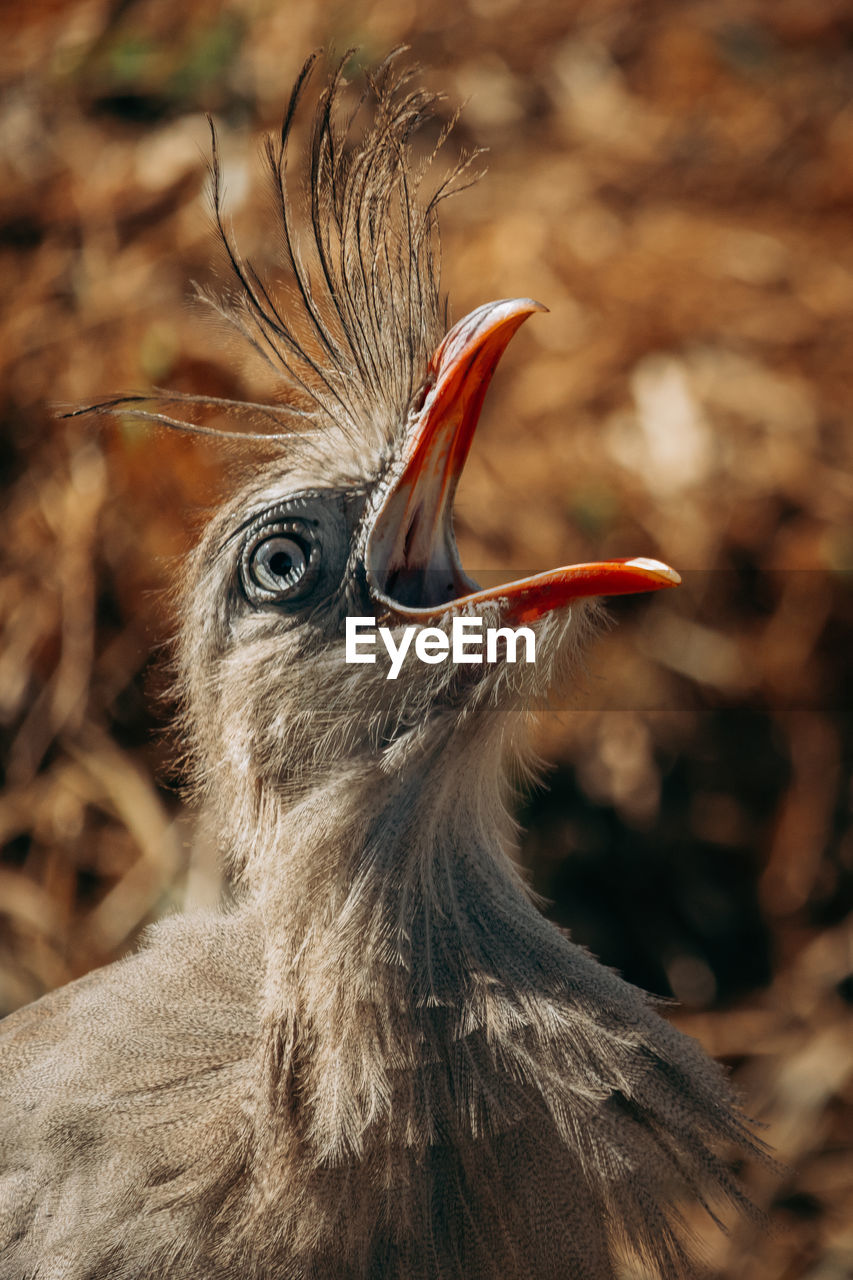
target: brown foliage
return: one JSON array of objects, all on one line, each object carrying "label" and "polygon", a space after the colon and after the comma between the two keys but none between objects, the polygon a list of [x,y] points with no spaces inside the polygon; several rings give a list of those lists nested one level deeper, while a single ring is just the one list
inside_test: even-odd
[{"label": "brown foliage", "polygon": [[228,481],[228,453],[120,423],[110,428],[56,422],[51,405],[153,386],[260,400],[271,382],[185,302],[192,280],[210,281],[214,256],[205,186],[206,109],[219,117],[226,197],[256,258],[265,254],[255,135],[276,124],[299,62],[314,44],[357,38],[369,57],[407,39],[454,105],[467,96],[462,142],[491,148],[489,176],[444,214],[445,276],[457,315],[491,297],[532,294],[552,309],[526,328],[499,374],[460,495],[460,546],[474,577],[609,555],[657,555],[686,571],[683,590],[619,608],[619,626],[598,645],[576,705],[543,724],[542,747],[558,763],[549,794],[526,798],[524,856],[555,917],[629,978],[681,1001],[674,1018],[735,1067],[737,1080],[790,1173],[781,1184],[756,1171],[752,1187],[774,1230],[707,1241],[715,1274],[773,1279],[847,1274],[852,1266],[850,1002],[853,998],[850,648],[853,478],[851,348],[853,333],[853,111],[849,99],[850,9],[836,0],[702,4],[435,3],[429,12],[358,2],[342,14],[323,5],[166,6],[34,5],[4,16],[0,161],[0,259],[3,265],[3,583],[0,598],[0,704],[8,783],[0,804],[0,1003],[5,1011],[128,950],[142,927],[176,902],[216,898],[217,870],[179,801],[167,746],[163,644],[172,629],[165,594],[203,508]]}]

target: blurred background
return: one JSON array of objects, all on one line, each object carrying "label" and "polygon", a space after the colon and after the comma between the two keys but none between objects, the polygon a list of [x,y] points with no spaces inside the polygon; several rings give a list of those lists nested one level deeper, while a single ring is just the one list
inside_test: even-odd
[{"label": "blurred background", "polygon": [[447,100],[447,118],[464,103],[455,148],[488,147],[486,178],[443,207],[444,278],[455,318],[489,298],[529,294],[549,305],[515,339],[496,377],[459,497],[459,543],[471,572],[509,574],[604,556],[658,556],[684,572],[681,590],[613,602],[614,627],[597,643],[572,704],[543,718],[539,734],[547,781],[519,800],[523,859],[553,918],[631,981],[677,1002],[668,1015],[727,1063],[788,1172],[743,1171],[770,1229],[734,1227],[728,1237],[697,1221],[711,1275],[769,1280],[838,1280],[853,1275],[853,787],[853,523],[853,12],[848,0],[404,0],[233,0],[35,0],[0,12],[0,157],[2,580],[0,587],[0,725],[7,785],[0,801],[0,1013],[127,952],[147,923],[182,904],[217,900],[217,862],[180,801],[180,775],[169,738],[169,588],[210,504],[228,488],[236,460],[224,450],[129,423],[58,422],[51,406],[156,386],[252,399],[275,391],[189,299],[192,281],[216,282],[207,180],[208,110],[218,119],[230,210],[242,243],[260,263],[273,261],[276,237],[265,204],[259,139],[279,123],[294,76],[311,48],[358,46],[365,64],[405,41]]}]

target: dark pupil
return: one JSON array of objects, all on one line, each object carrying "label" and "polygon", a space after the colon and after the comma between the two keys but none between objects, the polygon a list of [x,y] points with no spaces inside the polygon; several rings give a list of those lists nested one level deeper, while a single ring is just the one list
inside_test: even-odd
[{"label": "dark pupil", "polygon": [[293,561],[290,554],[282,550],[278,550],[270,557],[269,564],[270,570],[275,576],[284,577],[289,573],[293,566]]}]

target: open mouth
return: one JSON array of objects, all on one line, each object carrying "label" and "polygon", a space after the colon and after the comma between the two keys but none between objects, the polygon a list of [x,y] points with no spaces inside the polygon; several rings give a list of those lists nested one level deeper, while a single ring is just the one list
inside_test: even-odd
[{"label": "open mouth", "polygon": [[479,606],[499,604],[502,620],[518,624],[535,620],[582,597],[636,593],[678,585],[681,577],[663,562],[642,558],[596,562],[566,566],[483,590],[462,569],[452,530],[453,500],[494,370],[512,335],[531,314],[547,309],[530,299],[513,299],[484,304],[455,325],[442,340],[430,363],[425,384],[412,411],[401,459],[371,528],[367,544],[367,576],[371,594],[389,620],[428,624],[451,612],[476,613]]}]

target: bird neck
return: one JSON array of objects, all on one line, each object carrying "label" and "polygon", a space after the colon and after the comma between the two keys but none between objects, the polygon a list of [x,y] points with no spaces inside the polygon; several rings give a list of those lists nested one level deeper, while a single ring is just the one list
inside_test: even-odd
[{"label": "bird neck", "polygon": [[[562,939],[533,906],[510,859],[512,824],[507,814],[503,746],[513,726],[471,726],[450,740],[353,764],[277,816],[275,843],[246,867],[267,938],[262,1018],[267,1105],[293,1128],[290,1106],[296,1094],[303,1137],[321,1161],[359,1152],[377,1124],[422,1124],[423,1073],[453,1045],[493,1024],[504,996],[516,1009],[550,966],[555,976],[563,970]],[[524,967],[535,962],[535,977]],[[305,1100],[320,1097],[322,1107]]]},{"label": "bird neck", "polygon": [[[267,941],[254,1084],[245,1104],[253,1127],[256,1221],[305,1263],[292,1274],[415,1275],[437,1249],[443,1275],[514,1276],[575,1274],[612,1275],[600,1223],[612,1221],[621,1239],[630,1239],[649,1204],[668,1204],[674,1188],[696,1185],[697,1170],[731,1188],[705,1139],[744,1137],[725,1090],[695,1047],[649,1011],[642,996],[568,940],[535,910],[507,854],[511,833],[504,811],[500,735],[478,732],[473,720],[454,737],[422,751],[398,744],[380,759],[352,763],[291,807],[280,806],[278,838],[248,870]],[[663,1220],[658,1214],[641,1242],[644,1256],[654,1257]],[[540,1248],[558,1222],[563,1233],[546,1259]],[[682,1270],[667,1245],[662,1273]]]},{"label": "bird neck", "polygon": [[250,836],[243,877],[261,907],[271,947],[283,946],[290,959],[286,967],[299,974],[319,956],[336,955],[352,978],[352,967],[370,973],[387,965],[409,973],[418,958],[417,922],[465,923],[460,899],[470,881],[511,882],[514,901],[524,891],[508,857],[514,831],[507,804],[506,753],[510,736],[505,725],[478,722],[394,742],[381,753],[346,759],[319,784],[287,803],[273,796],[262,796]]}]

